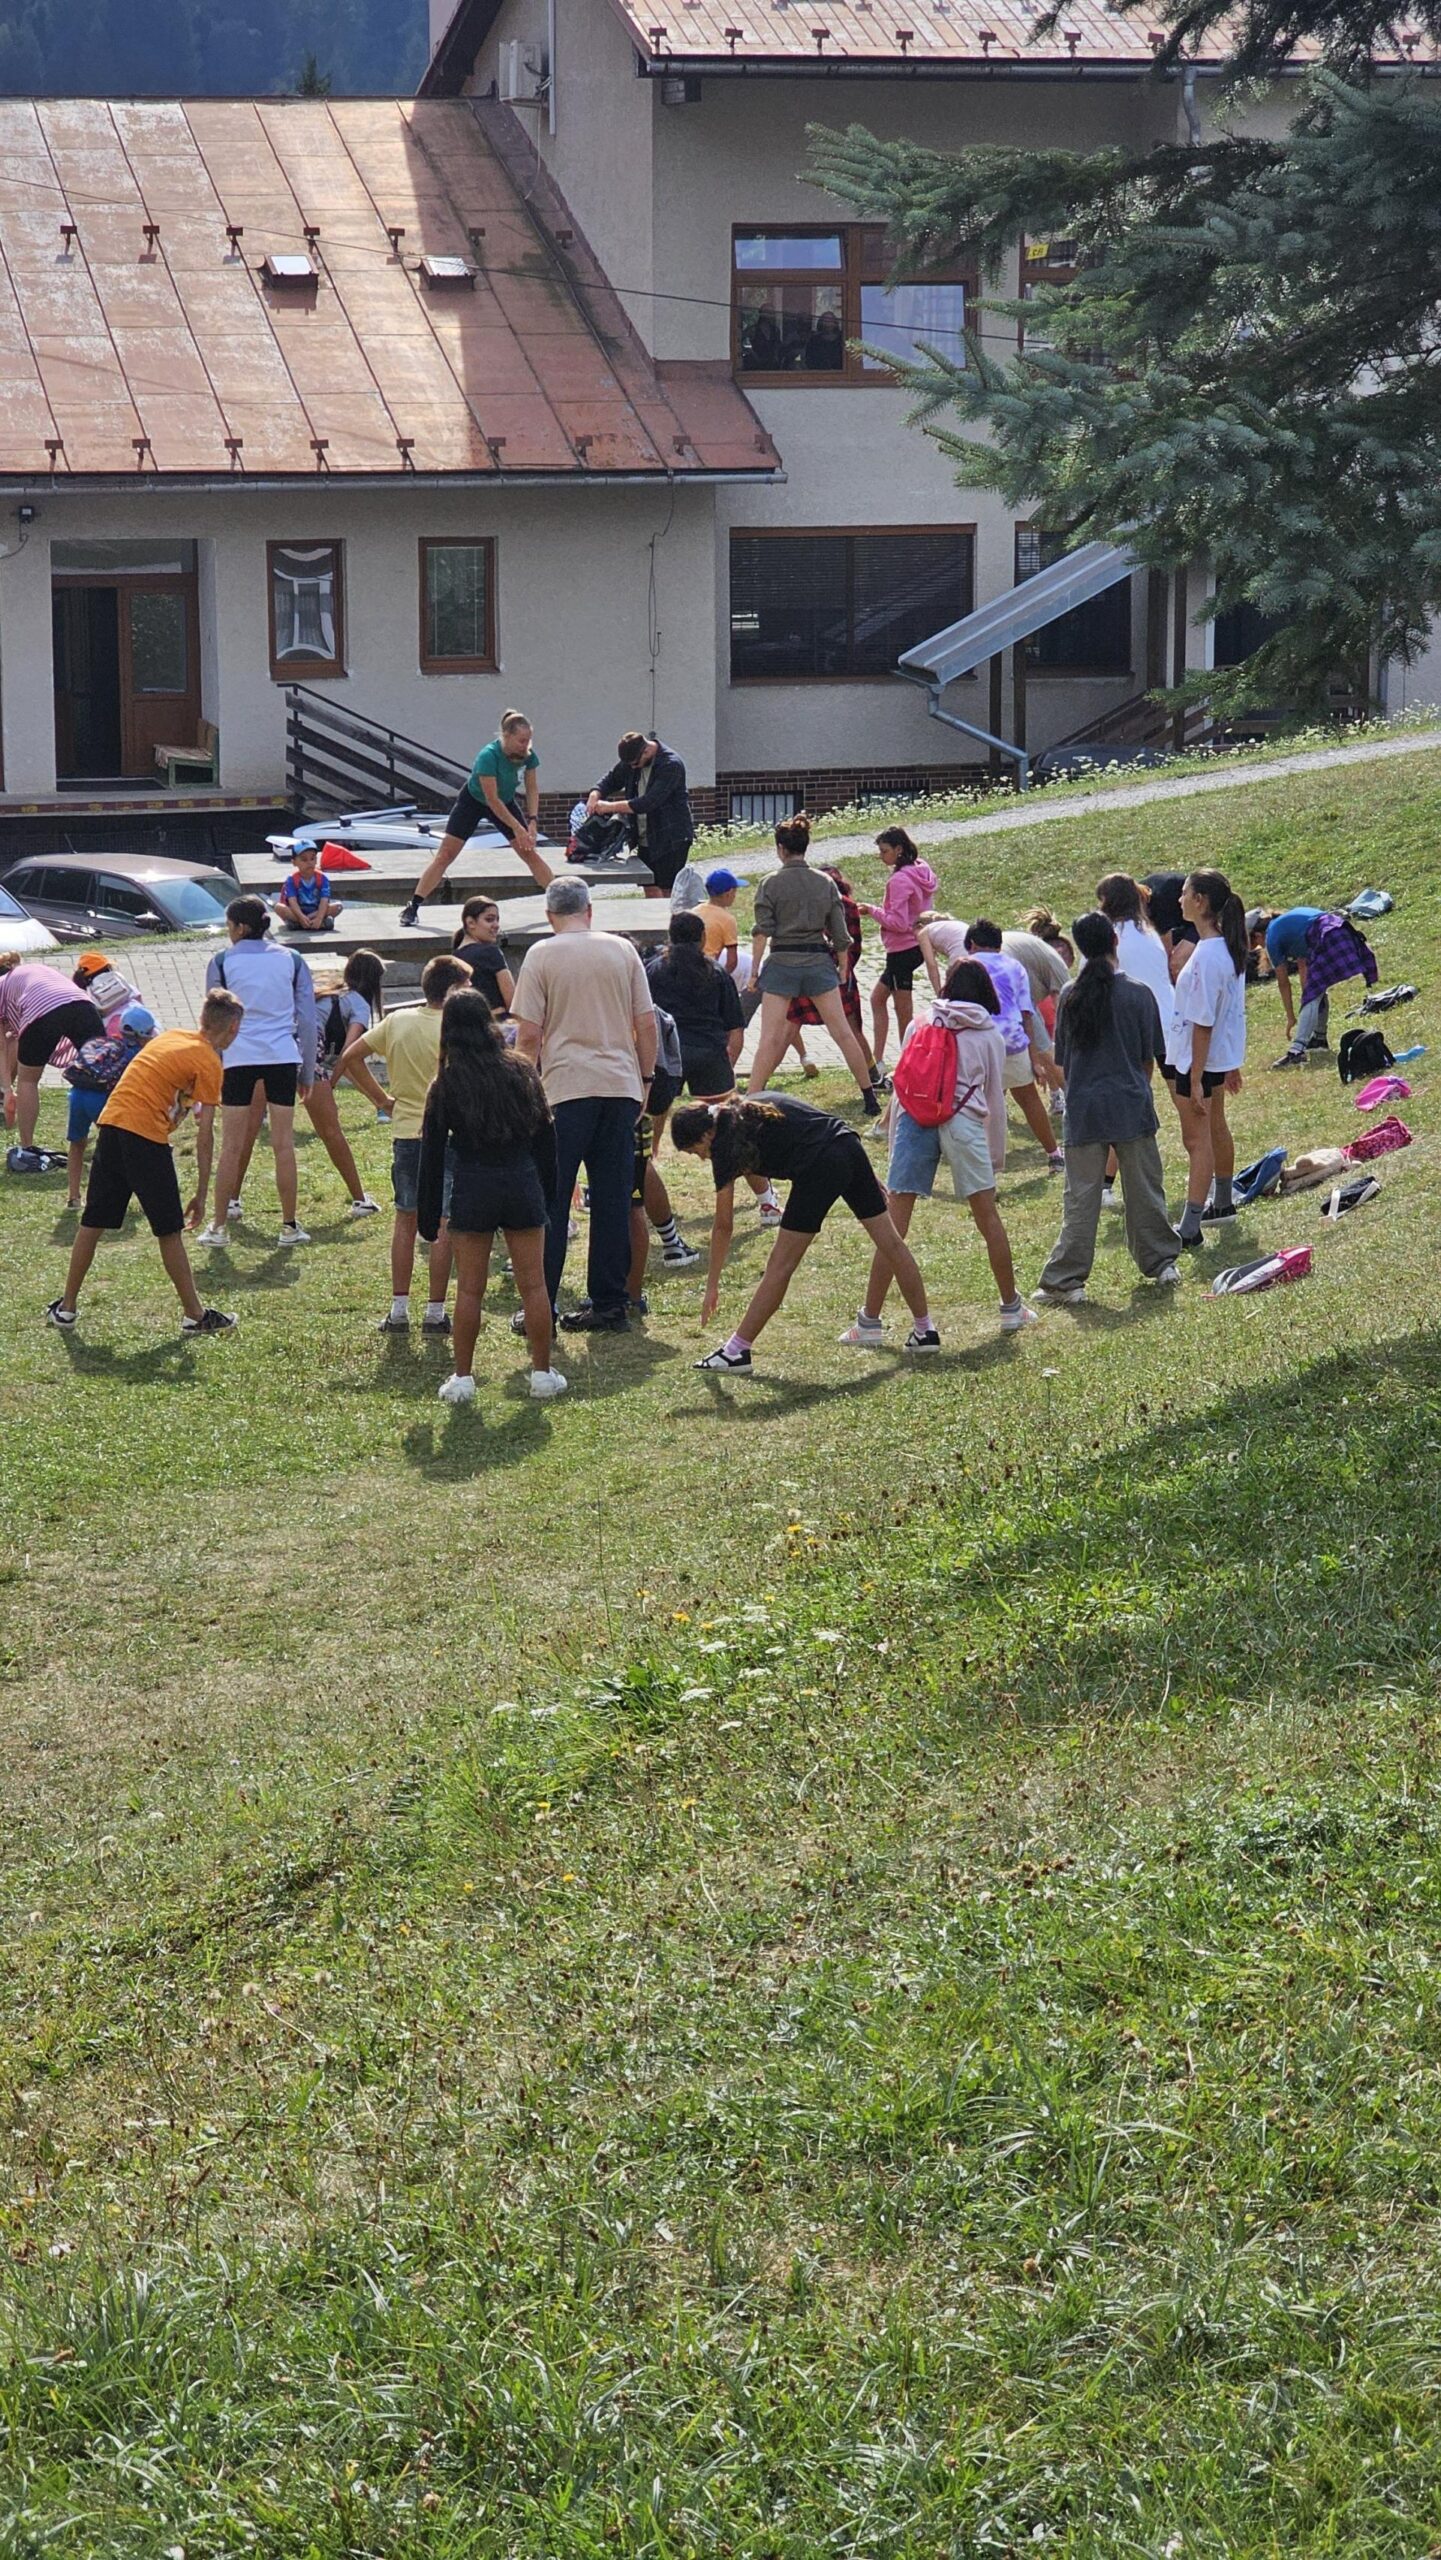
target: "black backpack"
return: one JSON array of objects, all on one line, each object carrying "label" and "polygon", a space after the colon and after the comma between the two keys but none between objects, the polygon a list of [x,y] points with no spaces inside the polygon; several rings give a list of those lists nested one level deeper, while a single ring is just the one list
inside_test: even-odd
[{"label": "black backpack", "polygon": [[1383,1035],[1376,1029],[1353,1029],[1343,1033],[1338,1054],[1338,1074],[1343,1084],[1364,1082],[1391,1067],[1394,1062],[1393,1055]]}]

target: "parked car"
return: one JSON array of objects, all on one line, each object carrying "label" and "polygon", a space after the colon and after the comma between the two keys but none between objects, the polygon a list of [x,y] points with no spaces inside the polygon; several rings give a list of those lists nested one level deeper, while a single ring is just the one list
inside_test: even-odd
[{"label": "parked car", "polygon": [[238,894],[234,878],[209,864],[165,856],[73,853],[25,859],[9,872],[4,885],[9,894],[62,941],[100,941],[152,932],[186,931],[218,934],[224,929],[226,905]]},{"label": "parked car", "polygon": [[28,913],[24,907],[5,886],[0,886],[0,949],[32,953],[51,951],[57,947],[56,937],[47,926]]},{"label": "parked car", "polygon": [[[421,813],[414,803],[391,807],[341,814],[301,823],[290,833],[270,835],[265,840],[276,863],[292,864],[299,849],[313,845],[318,852],[328,841],[365,855],[381,852],[415,853],[420,868],[446,835],[445,813]],[[470,847],[487,852],[507,849],[510,839],[496,827],[481,827],[468,841]],[[543,846],[549,841],[542,833],[537,840]]]}]

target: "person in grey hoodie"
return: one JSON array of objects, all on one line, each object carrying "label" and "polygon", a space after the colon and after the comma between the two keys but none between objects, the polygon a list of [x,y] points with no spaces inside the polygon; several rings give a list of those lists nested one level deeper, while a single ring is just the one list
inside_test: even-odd
[{"label": "person in grey hoodie", "polygon": [[[952,967],[929,1021],[954,1035],[956,1047],[955,1108],[940,1125],[927,1128],[911,1117],[897,1091],[893,1104],[891,1147],[886,1184],[891,1219],[901,1236],[907,1233],[918,1197],[931,1197],[942,1162],[949,1167],[956,1197],[965,1201],[984,1242],[1001,1299],[1000,1323],[1003,1331],[1018,1332],[1036,1320],[1017,1290],[1009,1240],[997,1207],[995,1181],[1005,1162],[1006,1137],[1003,1040],[995,1021],[1001,1003],[988,971],[975,960],[963,960]],[[892,1274],[878,1253],[873,1263],[864,1303],[841,1342],[859,1348],[879,1347],[884,1341],[883,1309]]]},{"label": "person in grey hoodie", "polygon": [[1084,1301],[1095,1248],[1109,1149],[1119,1161],[1128,1249],[1144,1277],[1166,1286],[1178,1283],[1181,1239],[1167,1212],[1152,1087],[1153,1072],[1166,1053],[1156,998],[1150,987],[1117,971],[1117,932],[1109,916],[1093,912],[1077,920],[1072,934],[1086,965],[1058,1002],[1055,1037],[1056,1057],[1065,1074],[1065,1185],[1061,1232],[1033,1296],[1042,1302],[1076,1305]]}]

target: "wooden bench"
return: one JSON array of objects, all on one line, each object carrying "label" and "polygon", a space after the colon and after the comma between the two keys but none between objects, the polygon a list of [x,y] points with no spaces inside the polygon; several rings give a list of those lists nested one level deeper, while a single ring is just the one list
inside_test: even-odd
[{"label": "wooden bench", "polygon": [[219,784],[219,753],[218,730],[214,723],[203,719],[199,722],[196,744],[189,746],[156,744],[153,752],[156,768],[163,775],[167,789],[176,787],[178,769],[184,768],[193,775],[198,772],[201,778]]}]

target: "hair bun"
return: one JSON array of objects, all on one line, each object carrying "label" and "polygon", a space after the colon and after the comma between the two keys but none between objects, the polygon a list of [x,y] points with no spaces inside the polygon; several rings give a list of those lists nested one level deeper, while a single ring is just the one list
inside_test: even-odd
[{"label": "hair bun", "polygon": [[778,824],[775,831],[776,844],[782,851],[794,855],[804,854],[808,848],[812,833],[811,822],[806,812],[802,809],[789,820]]}]

